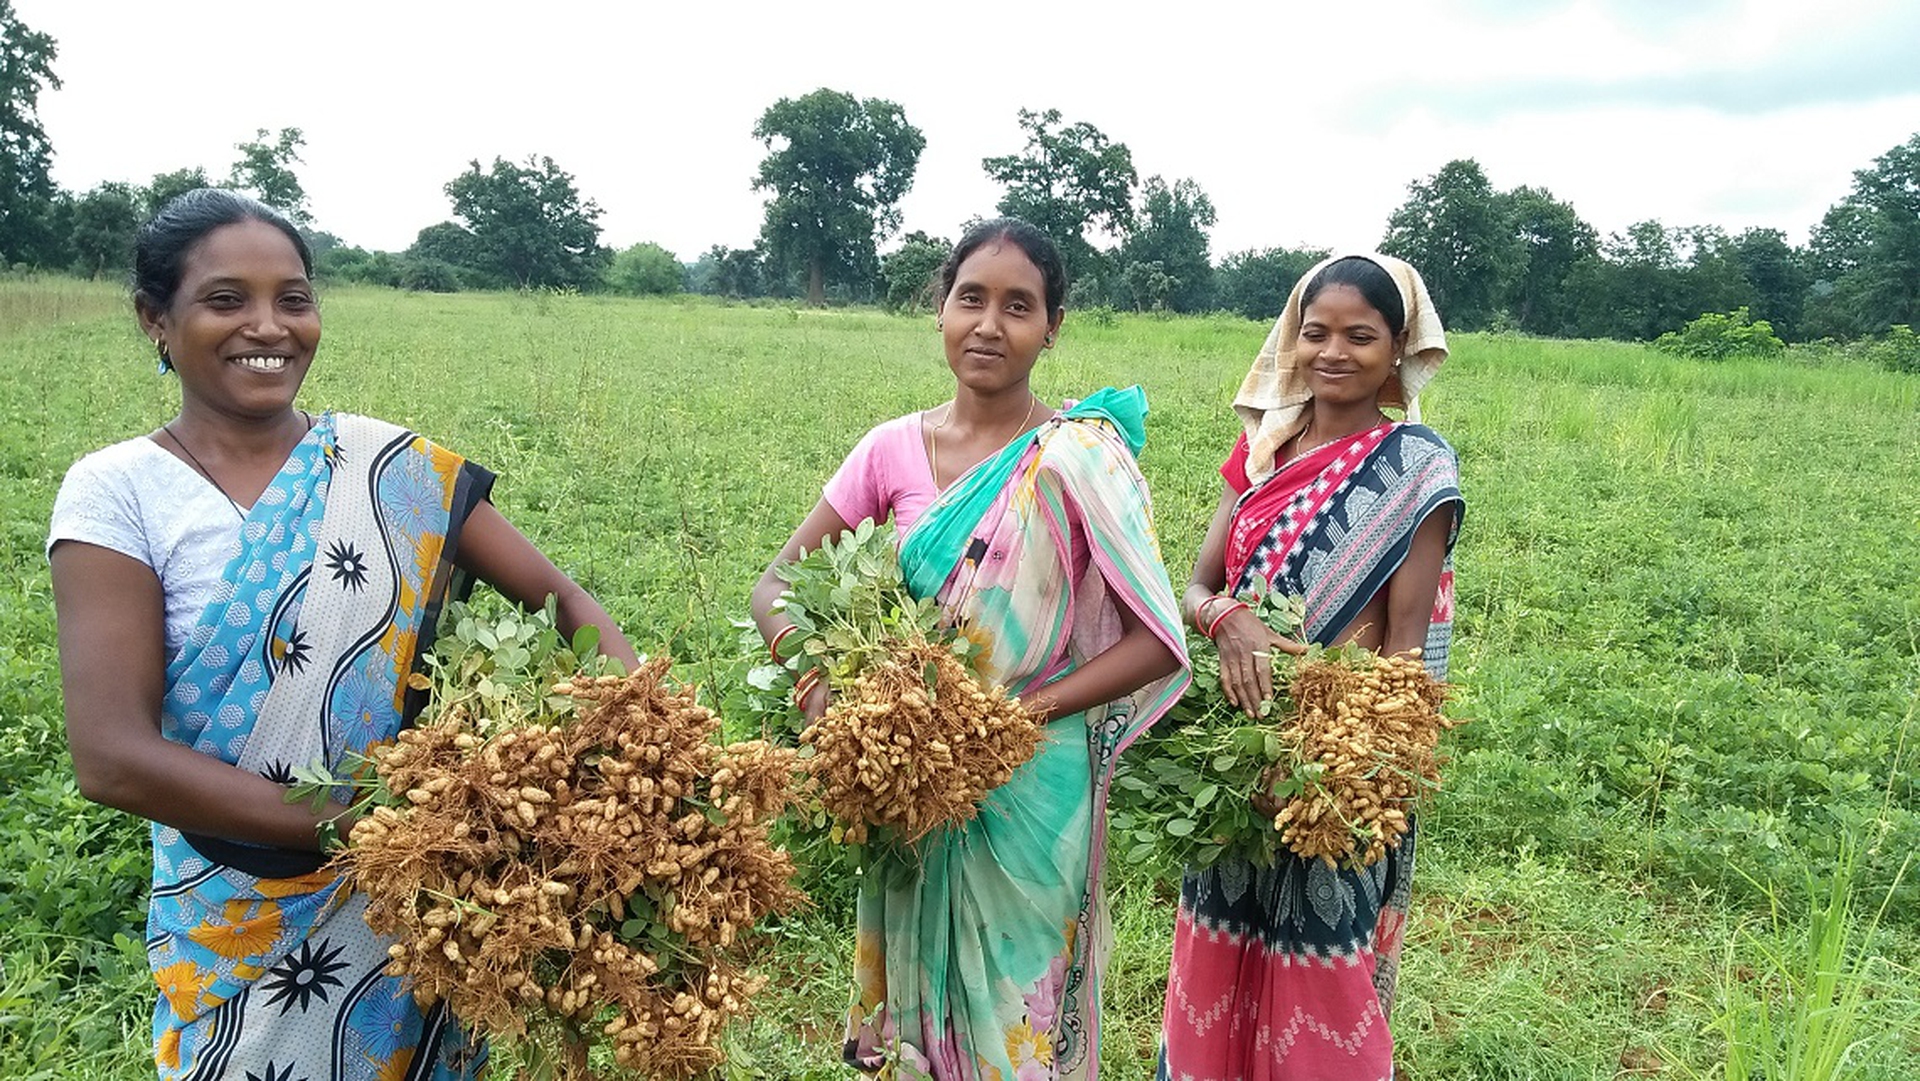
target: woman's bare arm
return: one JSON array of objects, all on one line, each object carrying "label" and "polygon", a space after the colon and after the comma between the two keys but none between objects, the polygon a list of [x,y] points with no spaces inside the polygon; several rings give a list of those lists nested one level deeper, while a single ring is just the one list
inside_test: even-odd
[{"label": "woman's bare arm", "polygon": [[542,608],[550,595],[556,599],[556,616],[560,631],[570,637],[582,626],[591,625],[600,629],[599,651],[624,663],[630,669],[639,664],[634,649],[597,600],[551,562],[491,504],[483,501],[475,508],[463,526],[454,562],[524,608]]},{"label": "woman's bare arm", "polygon": [[318,824],[346,811],[335,803],[316,813],[308,804],[288,804],[284,786],[164,738],[159,729],[164,688],[164,605],[160,581],[149,567],[126,555],[80,541],[62,541],[54,546],[51,557],[67,735],[79,789],[85,798],[189,832],[293,849],[319,850]]}]

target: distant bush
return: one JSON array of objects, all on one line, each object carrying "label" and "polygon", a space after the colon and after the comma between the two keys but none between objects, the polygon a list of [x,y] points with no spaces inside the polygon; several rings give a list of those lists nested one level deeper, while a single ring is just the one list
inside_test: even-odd
[{"label": "distant bush", "polygon": [[1889,370],[1910,374],[1920,374],[1920,339],[1907,324],[1898,324],[1891,327],[1885,336],[1871,342],[1867,347],[1868,356]]},{"label": "distant bush", "polygon": [[907,238],[899,249],[881,259],[881,274],[885,284],[884,304],[891,311],[926,311],[938,308],[938,299],[935,295],[937,274],[952,246],[944,238],[929,238],[923,233],[916,232]]},{"label": "distant bush", "polygon": [[446,260],[430,257],[403,257],[398,283],[407,290],[441,293],[458,292],[462,287],[462,279],[457,268]]},{"label": "distant bush", "polygon": [[1681,331],[1662,334],[1654,343],[1655,348],[1680,356],[1716,360],[1739,356],[1756,357],[1778,356],[1786,346],[1773,332],[1771,325],[1765,320],[1751,320],[1748,307],[1742,306],[1728,313],[1706,313],[1688,323]]},{"label": "distant bush", "polygon": [[605,283],[612,291],[628,295],[668,295],[680,293],[686,289],[687,270],[674,254],[656,243],[641,242],[615,254],[605,274]]}]

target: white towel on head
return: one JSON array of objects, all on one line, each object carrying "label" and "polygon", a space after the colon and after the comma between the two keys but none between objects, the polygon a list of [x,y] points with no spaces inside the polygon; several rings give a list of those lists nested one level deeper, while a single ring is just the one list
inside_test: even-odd
[{"label": "white towel on head", "polygon": [[1403,303],[1407,341],[1395,373],[1383,384],[1377,399],[1381,407],[1407,408],[1409,420],[1418,421],[1417,396],[1447,356],[1444,329],[1421,276],[1411,265],[1397,258],[1367,251],[1332,256],[1313,267],[1295,284],[1284,310],[1266,340],[1234,399],[1233,407],[1242,422],[1249,445],[1247,468],[1249,480],[1256,481],[1273,470],[1278,449],[1305,426],[1312,394],[1295,363],[1301,319],[1301,296],[1308,284],[1331,263],[1350,256],[1362,257],[1384,268],[1398,285]]}]

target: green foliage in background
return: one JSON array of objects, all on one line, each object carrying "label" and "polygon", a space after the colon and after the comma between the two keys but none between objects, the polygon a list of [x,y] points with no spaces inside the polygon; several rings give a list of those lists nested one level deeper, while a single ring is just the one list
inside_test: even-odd
[{"label": "green foliage in background", "polygon": [[1733,357],[1769,358],[1783,353],[1786,345],[1774,334],[1767,320],[1753,320],[1747,307],[1739,307],[1728,313],[1706,313],[1691,321],[1681,331],[1664,333],[1653,343],[1655,348],[1678,356],[1709,360],[1722,360]]}]

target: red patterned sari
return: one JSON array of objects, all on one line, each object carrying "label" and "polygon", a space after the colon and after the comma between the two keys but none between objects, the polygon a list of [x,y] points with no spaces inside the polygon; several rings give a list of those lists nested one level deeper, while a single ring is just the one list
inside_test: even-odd
[{"label": "red patterned sari", "polygon": [[[1160,1077],[1172,1081],[1391,1081],[1392,1041],[1388,1026],[1410,893],[1415,834],[1412,828],[1384,860],[1358,870],[1328,868],[1321,860],[1281,859],[1270,868],[1232,860],[1187,876],[1183,883],[1164,1016]],[[1430,514],[1445,509],[1454,519],[1424,655],[1431,670],[1444,677],[1452,614],[1451,550],[1462,506],[1453,451],[1439,436],[1423,426],[1390,422],[1299,458],[1244,493],[1234,511],[1226,551],[1226,580],[1236,593],[1258,582],[1307,599],[1305,638],[1325,645],[1335,641],[1405,560],[1415,532]]]}]

